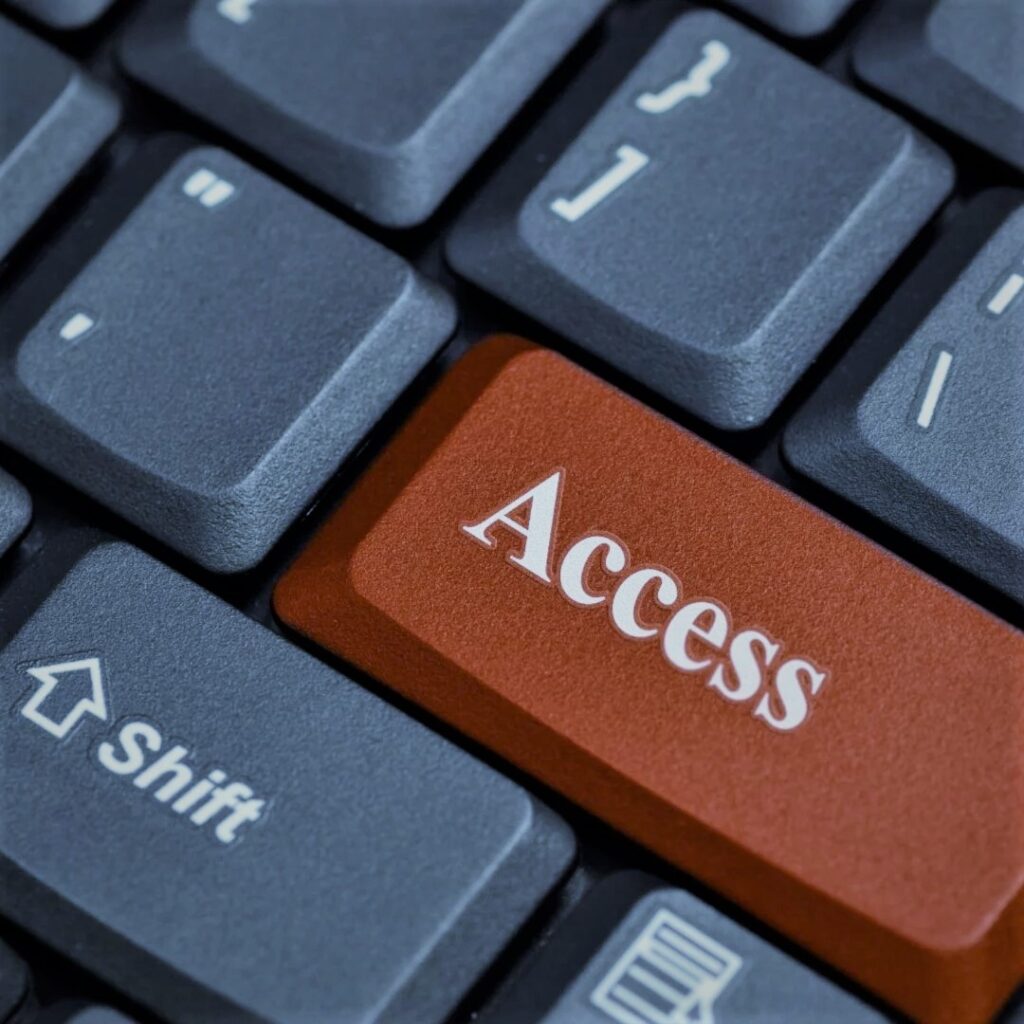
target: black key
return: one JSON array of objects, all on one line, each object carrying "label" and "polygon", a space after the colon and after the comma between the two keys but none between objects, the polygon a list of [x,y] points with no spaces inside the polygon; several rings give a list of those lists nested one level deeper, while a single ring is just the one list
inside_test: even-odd
[{"label": "black key", "polygon": [[31,517],[31,502],[28,494],[20,484],[0,469],[0,558],[6,553],[27,527]]},{"label": "black key", "polygon": [[28,971],[24,963],[4,943],[0,942],[0,1024],[16,1024],[19,1018],[24,1019],[20,1011],[27,1008],[25,1003],[29,1002],[30,984]]},{"label": "black key", "polygon": [[19,8],[45,24],[58,29],[75,29],[83,27],[96,20],[110,8],[114,0],[8,0],[11,6]]},{"label": "black key", "polygon": [[264,153],[325,192],[380,223],[405,227],[426,219],[517,110],[596,18],[610,0],[359,0],[284,5],[270,0],[198,0],[172,3],[156,0],[129,34],[122,52],[126,68],[137,78]]},{"label": "black key", "polygon": [[[33,309],[11,319],[0,344],[9,368],[0,378],[0,438],[214,572],[240,571],[256,564],[454,329],[454,309],[448,297],[393,254],[220,149],[189,149],[170,163],[160,159],[158,181],[72,281],[54,295],[54,275],[45,263],[27,293]],[[118,202],[136,186],[141,170],[129,169],[111,189]],[[81,261],[80,246],[68,245]]]},{"label": "black key", "polygon": [[877,15],[855,50],[854,68],[865,81],[1019,169],[1024,171],[1024,5],[1018,0],[901,0],[878,5]]},{"label": "black key", "polygon": [[113,95],[87,77],[66,57],[0,16],[0,212],[0,261],[8,254],[17,241],[92,158],[116,127],[120,106]]},{"label": "black key", "polygon": [[607,878],[585,897],[493,1010],[481,1018],[480,1024],[609,1024],[661,1024],[693,1022],[723,1024],[884,1024],[885,1018],[735,922],[683,890],[662,886],[653,877],[631,872]]},{"label": "black key", "polygon": [[1024,357],[1024,193],[1000,192],[985,195],[966,211],[951,234],[898,293],[787,430],[784,449],[795,467],[1018,600],[1024,602],[1024,399],[1021,373]]},{"label": "black key", "polygon": [[[761,423],[936,208],[952,185],[949,160],[901,120],[713,11],[686,14],[661,31],[676,6],[651,2],[625,17],[616,43],[544,123],[468,212],[449,241],[449,258],[460,273],[713,424],[737,430]],[[639,64],[590,120],[635,49]]]},{"label": "black key", "polygon": [[821,35],[834,27],[842,15],[851,7],[853,0],[728,0],[732,6],[741,9],[782,33],[796,37],[811,37]]},{"label": "black key", "polygon": [[8,712],[0,717],[0,742],[5,766],[0,837],[0,912],[174,1024],[202,1021],[357,1024],[440,1024],[567,868],[574,848],[569,830],[523,790],[360,687],[128,545],[102,544],[87,550],[0,655],[0,679]]}]

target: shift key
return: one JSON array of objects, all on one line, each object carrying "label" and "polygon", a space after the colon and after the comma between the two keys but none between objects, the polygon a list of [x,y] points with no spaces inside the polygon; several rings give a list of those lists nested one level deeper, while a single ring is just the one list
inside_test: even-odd
[{"label": "shift key", "polygon": [[[444,1021],[568,867],[574,844],[568,829],[526,792],[371,694],[137,550],[121,543],[102,543],[83,552],[0,654],[0,750],[4,751],[0,802],[0,912],[171,1024],[435,1024]],[[19,613],[37,601],[20,591],[0,611]],[[39,585],[25,573],[15,587]]]},{"label": "shift key", "polygon": [[1024,636],[563,358],[517,339],[499,338],[481,344],[444,379],[278,585],[275,606],[286,623],[385,682],[756,914],[920,1021],[975,1024],[991,1017],[1024,975],[1024,810]]}]

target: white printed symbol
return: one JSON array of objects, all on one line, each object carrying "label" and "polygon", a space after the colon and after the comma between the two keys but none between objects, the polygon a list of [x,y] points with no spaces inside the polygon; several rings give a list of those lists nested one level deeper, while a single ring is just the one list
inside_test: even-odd
[{"label": "white printed symbol", "polygon": [[222,204],[232,197],[236,191],[235,185],[219,177],[213,172],[205,167],[192,173],[183,185],[183,192],[191,198],[195,198],[206,208],[214,208]]},{"label": "white printed symbol", "polygon": [[685,77],[670,85],[658,93],[646,92],[637,99],[636,106],[643,111],[652,114],[664,114],[686,99],[705,97],[712,91],[714,78],[727,66],[731,59],[731,53],[728,47],[718,40],[712,40],[704,45],[702,52],[703,56]]},{"label": "white printed symbol", "polygon": [[591,994],[591,1003],[618,1024],[714,1024],[714,1005],[742,966],[742,958],[669,910],[660,908]]},{"label": "white printed symbol", "polygon": [[616,152],[617,163],[573,199],[557,198],[549,205],[552,211],[570,223],[575,223],[633,177],[649,163],[649,157],[631,145],[626,144],[619,147]]},{"label": "white printed symbol", "polygon": [[946,350],[940,350],[934,363],[916,421],[918,426],[924,429],[929,429],[932,424],[937,406],[945,386],[953,360],[952,354]]},{"label": "white printed symbol", "polygon": [[61,339],[69,342],[78,340],[92,329],[95,325],[95,319],[83,312],[75,312],[62,325],[59,332]]},{"label": "white printed symbol", "polygon": [[1024,289],[1024,274],[1012,272],[996,291],[986,306],[988,312],[995,316],[1000,316],[1005,312]]},{"label": "white printed symbol", "polygon": [[237,24],[245,24],[252,18],[252,9],[258,0],[219,0],[217,7],[217,12],[226,18]]},{"label": "white printed symbol", "polygon": [[[100,663],[96,657],[81,660],[28,669],[28,674],[39,682],[39,687],[22,709],[22,715],[57,739],[64,739],[84,716],[91,715],[102,721],[107,721],[108,713]],[[86,695],[82,697],[58,720],[44,713],[41,709],[61,683],[63,677],[72,676],[80,686],[83,679],[82,673],[88,673],[88,686]],[[74,685],[69,678],[63,684],[68,687]]]}]

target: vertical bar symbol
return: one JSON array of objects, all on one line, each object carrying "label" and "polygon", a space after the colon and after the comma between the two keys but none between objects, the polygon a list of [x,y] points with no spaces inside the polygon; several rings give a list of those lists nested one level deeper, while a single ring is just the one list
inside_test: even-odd
[{"label": "vertical bar symbol", "polygon": [[1024,275],[1013,272],[1009,276],[997,290],[988,303],[986,309],[995,316],[1001,316],[1024,289]]},{"label": "vertical bar symbol", "polygon": [[940,350],[934,363],[916,421],[918,426],[923,429],[929,429],[932,424],[937,406],[945,387],[953,360],[952,354],[946,350]]}]

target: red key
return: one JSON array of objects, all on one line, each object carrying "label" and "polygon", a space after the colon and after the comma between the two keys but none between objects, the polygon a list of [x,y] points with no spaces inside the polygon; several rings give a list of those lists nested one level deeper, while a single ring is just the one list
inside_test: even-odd
[{"label": "red key", "polygon": [[452,371],[356,488],[276,589],[276,609],[288,624],[407,695],[796,939],[915,1017],[943,1024],[972,1024],[992,1015],[1024,975],[1024,636],[557,355],[511,338],[479,346]]}]

